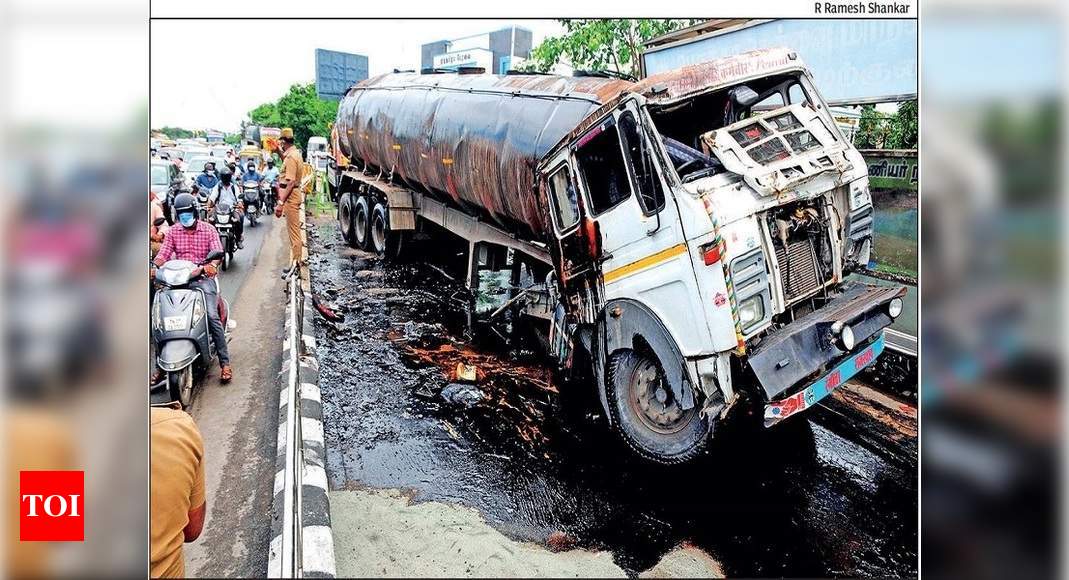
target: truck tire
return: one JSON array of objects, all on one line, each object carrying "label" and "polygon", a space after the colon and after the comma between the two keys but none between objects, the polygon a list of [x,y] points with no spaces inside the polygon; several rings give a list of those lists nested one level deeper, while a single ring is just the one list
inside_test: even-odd
[{"label": "truck tire", "polygon": [[626,443],[639,455],[649,460],[664,464],[679,464],[694,458],[704,450],[708,439],[707,422],[700,415],[700,406],[683,411],[674,399],[659,361],[650,353],[626,349],[615,352],[610,358],[606,375],[606,395],[613,423]]},{"label": "truck tire", "polygon": [[338,218],[340,231],[347,244],[351,247],[357,247],[354,236],[353,217],[353,206],[351,194],[348,191],[340,195],[338,206]]},{"label": "truck tire", "polygon": [[371,219],[371,214],[368,196],[363,194],[359,194],[353,206],[353,217],[352,222],[353,238],[356,245],[359,249],[367,251],[370,249],[369,238],[369,230]]}]

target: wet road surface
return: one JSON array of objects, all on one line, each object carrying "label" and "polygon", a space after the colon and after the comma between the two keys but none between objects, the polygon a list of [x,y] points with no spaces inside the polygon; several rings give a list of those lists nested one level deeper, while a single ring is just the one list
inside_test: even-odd
[{"label": "wet road surface", "polygon": [[[558,385],[529,351],[510,351],[495,341],[466,336],[461,312],[453,303],[461,288],[426,264],[386,265],[368,254],[346,247],[330,218],[318,218],[310,236],[313,292],[344,320],[316,319],[331,489],[402,488],[420,502],[429,500],[473,506],[494,527],[514,539],[545,544],[550,536],[565,537],[579,548],[610,550],[617,564],[634,575],[683,542],[701,548],[721,563],[727,576],[916,576],[917,462],[915,409],[860,384],[850,384],[808,415],[766,432],[725,432],[707,455],[689,465],[672,468],[649,464],[634,457],[605,425],[599,406],[585,385]],[[458,361],[477,368],[476,386],[455,387]]]}]

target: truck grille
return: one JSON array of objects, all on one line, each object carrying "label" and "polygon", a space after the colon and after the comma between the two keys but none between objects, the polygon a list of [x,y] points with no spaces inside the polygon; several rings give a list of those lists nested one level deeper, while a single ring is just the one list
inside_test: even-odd
[{"label": "truck grille", "polygon": [[810,294],[818,288],[822,281],[818,273],[816,252],[811,238],[806,238],[789,242],[786,248],[776,244],[776,256],[785,295],[788,302]]}]

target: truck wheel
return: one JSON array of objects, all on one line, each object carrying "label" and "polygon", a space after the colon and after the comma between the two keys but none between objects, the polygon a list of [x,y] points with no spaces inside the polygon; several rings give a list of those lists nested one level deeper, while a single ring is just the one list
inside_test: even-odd
[{"label": "truck wheel", "polygon": [[370,233],[372,250],[380,256],[385,256],[387,252],[388,224],[387,212],[386,207],[380,202],[376,202],[372,213]]},{"label": "truck wheel", "polygon": [[676,464],[685,462],[697,456],[705,447],[708,433],[706,421],[701,418],[699,405],[684,411],[673,396],[660,364],[654,355],[630,350],[622,350],[613,354],[609,361],[606,382],[607,397],[613,421],[626,443],[643,458],[665,464]]},{"label": "truck wheel", "polygon": [[356,242],[354,237],[353,216],[353,207],[350,193],[347,192],[340,195],[338,206],[338,215],[339,227],[343,238],[350,247],[356,247]]},{"label": "truck wheel", "polygon": [[352,224],[353,234],[353,238],[357,247],[365,251],[369,250],[369,229],[371,214],[368,198],[366,195],[361,194],[356,199],[353,209],[353,220]]}]

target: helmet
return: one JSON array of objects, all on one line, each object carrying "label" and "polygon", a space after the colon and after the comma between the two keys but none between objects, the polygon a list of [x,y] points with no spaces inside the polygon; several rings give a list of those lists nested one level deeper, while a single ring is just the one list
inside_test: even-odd
[{"label": "helmet", "polygon": [[197,221],[199,214],[196,199],[192,194],[186,193],[181,193],[174,198],[173,204],[175,215],[180,220],[180,216],[185,213],[191,213],[193,216],[193,223],[185,227],[189,227]]}]

